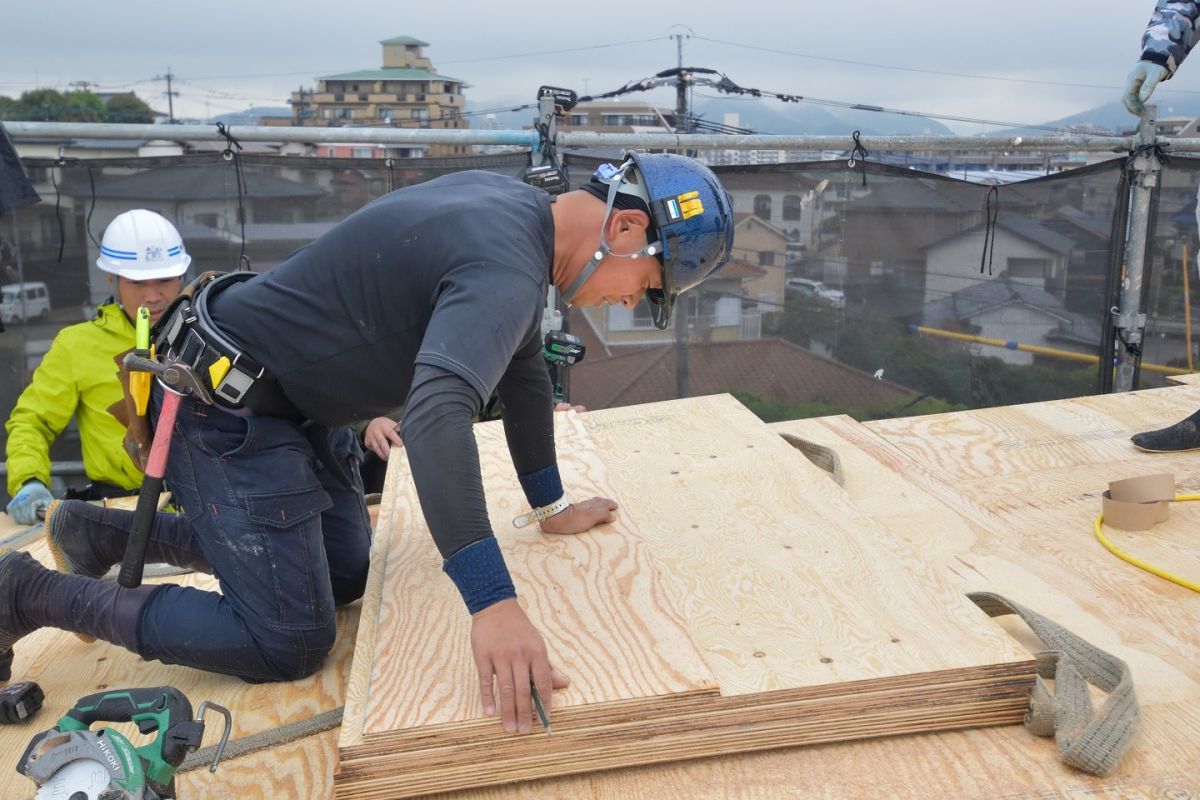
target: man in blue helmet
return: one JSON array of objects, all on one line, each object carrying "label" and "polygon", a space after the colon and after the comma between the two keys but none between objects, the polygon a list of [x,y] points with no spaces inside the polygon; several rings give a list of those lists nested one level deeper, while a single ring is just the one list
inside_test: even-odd
[{"label": "man in blue helmet", "polygon": [[723,266],[733,242],[730,198],[710,169],[676,155],[635,154],[622,164],[601,170],[587,187],[554,198],[513,178],[468,171],[400,189],[365,206],[268,273],[219,277],[167,315],[157,330],[158,351],[183,359],[213,384],[214,406],[182,403],[166,477],[186,514],[156,518],[150,556],[209,569],[220,581],[222,594],[169,585],[125,589],[96,579],[122,558],[130,514],[109,509],[99,521],[59,506],[46,525],[62,573],[43,569],[22,553],[0,556],[0,657],[21,637],[42,626],[55,626],[122,645],[144,657],[260,681],[295,679],[315,671],[334,642],[334,607],[360,598],[367,574],[370,532],[356,467],[361,453],[346,424],[404,405],[402,433],[425,520],[472,618],[471,641],[486,714],[500,713],[506,730],[527,732],[531,724],[530,680],[546,698],[567,679],[552,669],[543,639],[522,609],[489,524],[470,421],[495,388],[504,406],[503,423],[516,472],[532,509],[526,516],[547,533],[576,534],[611,520],[617,504],[606,498],[570,499],[561,485],[554,448],[551,387],[541,351],[541,316],[551,282],[576,306],[651,301],[655,322],[665,329],[676,297]]}]

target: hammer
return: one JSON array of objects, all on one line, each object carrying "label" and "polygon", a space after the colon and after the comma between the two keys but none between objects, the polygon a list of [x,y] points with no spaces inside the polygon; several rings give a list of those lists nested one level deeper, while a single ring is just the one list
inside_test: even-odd
[{"label": "hammer", "polygon": [[131,352],[125,356],[123,363],[127,370],[154,373],[165,390],[163,402],[155,430],[143,482],[140,488],[130,533],[118,576],[118,583],[125,588],[135,588],[141,585],[144,569],[146,550],[163,483],[163,479],[179,405],[184,395],[191,395],[204,404],[212,404],[212,398],[208,390],[190,367],[182,362],[162,363],[141,357]]}]

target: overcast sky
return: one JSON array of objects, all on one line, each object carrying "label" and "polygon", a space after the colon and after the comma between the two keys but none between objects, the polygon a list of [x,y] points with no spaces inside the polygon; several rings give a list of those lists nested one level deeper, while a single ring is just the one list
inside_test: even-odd
[{"label": "overcast sky", "polygon": [[[441,3],[370,0],[256,2],[219,0],[178,5],[130,0],[109,3],[39,0],[5,3],[0,13],[0,94],[14,96],[34,87],[67,88],[72,81],[90,81],[100,90],[134,90],[156,108],[166,110],[165,83],[151,80],[171,69],[178,78],[177,115],[208,116],[256,105],[285,105],[290,91],[323,75],[381,65],[380,39],[406,34],[430,43],[426,51],[438,72],[467,82],[467,100],[478,107],[531,101],[538,85],[548,83],[596,94],[676,65],[675,33],[684,33],[684,64],[718,69],[742,86],[811,97],[994,120],[1038,123],[1118,99],[1125,74],[1137,59],[1141,34],[1155,3],[1151,0],[1020,0],[989,3],[931,0],[885,3],[848,0],[771,0],[542,4],[461,0]],[[1200,95],[1200,54],[1155,96],[1161,103]],[[671,95],[664,91],[646,98],[671,106]],[[980,128],[947,123],[966,133]]]}]

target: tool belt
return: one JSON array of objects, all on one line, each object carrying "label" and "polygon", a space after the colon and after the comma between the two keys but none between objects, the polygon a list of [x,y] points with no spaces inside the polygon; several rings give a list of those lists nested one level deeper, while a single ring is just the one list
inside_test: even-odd
[{"label": "tool belt", "polygon": [[287,397],[277,380],[215,325],[209,312],[209,305],[218,294],[230,285],[255,276],[250,272],[221,273],[208,273],[201,276],[169,306],[151,333],[156,351],[190,366],[210,390],[215,404],[234,411],[247,409],[257,415],[288,419],[300,427],[317,457],[344,487],[355,488],[346,467],[332,453],[327,426],[310,421]]},{"label": "tool belt", "polygon": [[212,299],[228,286],[254,276],[251,272],[205,273],[170,305],[152,331],[152,340],[158,353],[165,355],[168,361],[177,360],[190,366],[209,388],[216,404],[232,410],[247,409],[259,415],[281,417],[301,423],[306,417],[286,396],[278,383],[264,367],[247,354],[213,323],[209,310]]}]

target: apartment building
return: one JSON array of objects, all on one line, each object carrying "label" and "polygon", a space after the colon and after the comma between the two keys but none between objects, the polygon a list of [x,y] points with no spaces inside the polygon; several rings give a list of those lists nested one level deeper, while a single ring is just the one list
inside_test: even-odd
[{"label": "apartment building", "polygon": [[[293,92],[290,100],[295,125],[332,127],[353,126],[387,126],[403,128],[466,129],[470,125],[462,116],[465,102],[464,81],[438,74],[423,50],[429,44],[412,37],[402,36],[381,41],[382,67],[319,77],[315,89]],[[406,147],[365,146],[360,144],[347,152],[335,145],[329,154],[319,147],[318,155],[407,158],[465,155],[472,149],[464,145],[417,145]]]}]

